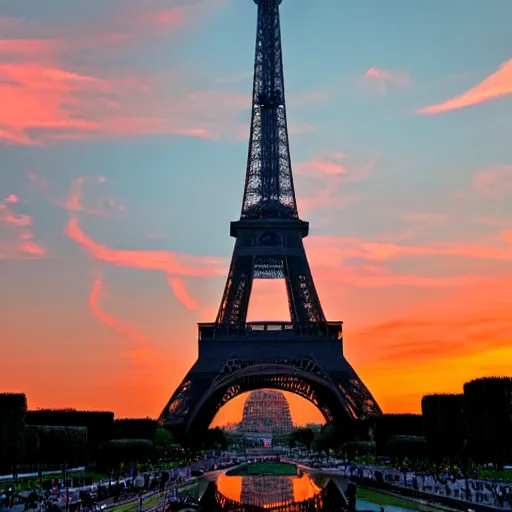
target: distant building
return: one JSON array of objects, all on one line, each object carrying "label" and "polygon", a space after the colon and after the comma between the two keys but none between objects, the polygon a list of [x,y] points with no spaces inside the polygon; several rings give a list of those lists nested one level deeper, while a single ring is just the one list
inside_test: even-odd
[{"label": "distant building", "polygon": [[293,430],[293,424],[288,402],[282,392],[269,390],[260,390],[250,393],[245,403],[242,420],[239,424],[238,428],[238,432],[246,434],[260,434],[260,433],[277,435],[289,433]]}]

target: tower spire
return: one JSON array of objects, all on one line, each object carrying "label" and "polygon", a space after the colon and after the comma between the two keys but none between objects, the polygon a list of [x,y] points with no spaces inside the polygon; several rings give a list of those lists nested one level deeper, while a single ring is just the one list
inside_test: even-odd
[{"label": "tower spire", "polygon": [[299,219],[292,176],[286,117],[279,11],[280,0],[254,0],[258,7],[258,15],[251,130],[244,197],[240,220],[231,223],[231,234],[236,240],[231,264],[216,323],[244,328],[246,322],[250,296],[254,279],[284,279],[286,283],[291,321],[294,326],[326,321],[312,277],[302,240],[308,234],[309,224]]},{"label": "tower spire", "polygon": [[254,0],[258,7],[258,16],[252,104],[252,117],[245,186],[241,217],[242,220],[270,218],[298,219],[298,215],[291,166],[286,114],[279,9],[279,5],[282,0]]}]

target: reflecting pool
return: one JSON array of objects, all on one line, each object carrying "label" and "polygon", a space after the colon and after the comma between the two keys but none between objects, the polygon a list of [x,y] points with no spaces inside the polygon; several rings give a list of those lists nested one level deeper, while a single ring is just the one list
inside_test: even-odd
[{"label": "reflecting pool", "polygon": [[299,476],[228,476],[224,474],[219,475],[216,481],[218,491],[227,498],[245,504],[255,505],[266,507],[277,504],[283,504],[303,501],[312,498],[322,490],[306,473]]}]

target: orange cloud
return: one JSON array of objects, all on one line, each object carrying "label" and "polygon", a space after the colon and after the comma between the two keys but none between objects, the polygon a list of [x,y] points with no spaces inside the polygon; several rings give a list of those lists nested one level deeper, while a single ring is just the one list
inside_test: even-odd
[{"label": "orange cloud", "polygon": [[499,165],[477,173],[474,178],[472,185],[473,190],[481,194],[491,197],[505,197],[512,194],[512,165]]},{"label": "orange cloud", "polygon": [[393,85],[403,87],[409,86],[411,83],[411,79],[406,71],[394,70],[388,70],[375,67],[371,67],[365,74],[363,78],[364,82],[373,87],[381,94],[386,94],[389,85]]},{"label": "orange cloud", "polygon": [[485,375],[510,375],[510,362],[512,358],[512,304],[508,291],[512,283],[512,274],[495,276],[468,283],[449,294],[445,292],[434,299],[421,301],[415,300],[409,305],[408,314],[390,321],[346,332],[346,350],[353,351],[351,358],[377,396],[386,412],[419,412],[421,395],[434,392],[460,392],[464,381]]},{"label": "orange cloud", "polygon": [[495,99],[512,93],[512,58],[501,65],[499,69],[480,83],[469,90],[440,104],[435,105],[422,108],[415,112],[419,114],[435,114],[467,107]]},{"label": "orange cloud", "polygon": [[32,231],[33,219],[31,216],[15,212],[12,208],[19,203],[19,198],[13,194],[9,194],[4,200],[0,202],[0,259],[32,259],[44,257],[47,253],[46,249],[36,242],[35,237]]}]

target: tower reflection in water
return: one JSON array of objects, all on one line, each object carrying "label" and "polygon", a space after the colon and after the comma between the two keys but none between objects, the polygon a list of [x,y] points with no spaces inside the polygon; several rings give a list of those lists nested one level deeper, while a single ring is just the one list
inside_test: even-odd
[{"label": "tower reflection in water", "polygon": [[247,504],[256,505],[267,507],[273,505],[304,501],[314,496],[322,490],[314,483],[306,473],[300,477],[294,477],[284,476],[280,477],[272,476],[263,477],[231,476],[227,476],[223,474],[217,480],[217,488],[220,493],[231,500]]}]

